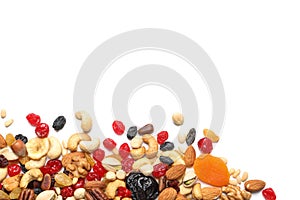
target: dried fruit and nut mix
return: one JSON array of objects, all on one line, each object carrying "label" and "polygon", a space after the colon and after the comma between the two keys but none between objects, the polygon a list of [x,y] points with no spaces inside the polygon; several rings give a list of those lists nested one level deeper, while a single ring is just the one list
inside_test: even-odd
[{"label": "dried fruit and nut mix", "polygon": [[[253,193],[261,192],[262,196],[267,200],[276,200],[276,195],[272,188],[265,188],[266,184],[263,180],[253,179],[248,181],[248,173],[239,169],[227,168],[227,159],[211,155],[213,144],[219,141],[219,136],[209,129],[203,129],[203,137],[199,139],[197,151],[193,146],[197,132],[195,128],[191,128],[186,134],[182,133],[178,134],[178,146],[171,142],[167,131],[162,131],[153,136],[154,128],[152,124],[147,124],[141,127],[132,126],[127,129],[121,121],[115,120],[112,124],[112,130],[117,135],[110,138],[94,138],[89,135],[92,125],[92,120],[89,114],[84,111],[75,112],[75,117],[81,121],[82,132],[71,134],[67,142],[61,141],[56,137],[48,135],[52,127],[56,133],[66,125],[66,119],[63,115],[56,117],[51,127],[42,121],[39,115],[31,113],[26,116],[28,123],[35,128],[36,137],[30,139],[21,134],[0,134],[0,199],[41,200],[83,199],[92,200],[152,200],[156,199],[163,200],[183,200],[187,199],[204,200],[222,199],[227,200],[249,200]],[[184,119],[182,113],[175,113],[172,117],[173,123],[177,126],[183,125]],[[127,140],[118,145],[112,138],[119,136],[126,132]],[[4,126],[8,127],[13,123],[12,119],[5,121]],[[6,118],[6,110],[2,109],[1,118]],[[100,139],[104,145],[100,148]]]}]

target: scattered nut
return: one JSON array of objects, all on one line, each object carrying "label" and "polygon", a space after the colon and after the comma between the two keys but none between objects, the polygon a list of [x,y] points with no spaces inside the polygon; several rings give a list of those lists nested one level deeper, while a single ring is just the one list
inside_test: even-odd
[{"label": "scattered nut", "polygon": [[27,156],[26,155],[26,147],[23,141],[21,140],[16,140],[12,143],[11,148],[15,154],[21,157]]},{"label": "scattered nut", "polygon": [[76,133],[72,135],[71,135],[68,140],[67,144],[67,148],[71,151],[76,151],[79,143],[82,141],[90,141],[91,139],[91,138],[88,134],[84,133]]},{"label": "scattered nut", "polygon": [[126,187],[125,182],[120,180],[115,180],[115,181],[108,183],[107,188],[106,186],[106,190],[105,192],[107,196],[109,199],[113,199],[115,197],[117,189],[122,186],[122,187]]},{"label": "scattered nut", "polygon": [[143,140],[141,136],[138,135],[134,137],[130,142],[130,144],[133,149],[137,149],[141,147],[143,143]]},{"label": "scattered nut", "polygon": [[32,180],[42,181],[43,177],[43,175],[41,171],[39,170],[41,169],[31,169],[25,173],[22,177],[20,183],[20,187],[22,188],[26,188],[29,182],[34,181]]},{"label": "scattered nut", "polygon": [[5,109],[1,109],[1,117],[3,120],[6,116],[6,110]]},{"label": "scattered nut", "polygon": [[95,150],[99,148],[100,144],[100,140],[99,138],[95,138],[90,141],[80,141],[79,146],[81,150],[85,152],[90,153],[94,152]]},{"label": "scattered nut", "polygon": [[75,117],[79,120],[81,120],[81,127],[83,131],[87,133],[88,132],[91,130],[92,126],[92,120],[89,114],[85,111],[79,111],[75,113]]},{"label": "scattered nut", "polygon": [[126,176],[126,172],[123,170],[118,170],[116,173],[116,175],[117,179],[124,180]]},{"label": "scattered nut", "polygon": [[110,171],[105,174],[105,178],[109,181],[113,181],[116,180],[116,174],[114,172]]},{"label": "scattered nut", "polygon": [[208,138],[213,142],[215,142],[215,143],[219,141],[219,136],[216,135],[213,131],[208,129],[204,129],[203,132],[204,136]]},{"label": "scattered nut", "polygon": [[148,148],[149,147],[146,151],[145,156],[146,154],[146,157],[150,159],[155,157],[157,155],[158,149],[158,144],[156,140],[153,136],[149,134],[144,134],[142,138],[145,143],[148,144]]},{"label": "scattered nut", "polygon": [[1,149],[7,146],[7,145],[6,141],[2,135],[1,133],[0,135],[0,147]]},{"label": "scattered nut", "polygon": [[243,172],[241,179],[242,182],[245,182],[248,178],[248,172]]},{"label": "scattered nut", "polygon": [[144,156],[146,152],[146,150],[144,146],[140,147],[142,148],[135,149],[131,149],[130,152],[131,155],[133,159],[137,160],[143,157],[144,157]]},{"label": "scattered nut", "polygon": [[7,120],[4,124],[6,128],[7,128],[12,125],[12,123],[15,121],[12,119],[8,119],[10,120]]},{"label": "scattered nut", "polygon": [[261,190],[265,187],[266,183],[264,181],[260,180],[249,180],[245,182],[244,185],[244,186],[246,190],[253,193],[253,192],[257,192]]},{"label": "scattered nut", "polygon": [[84,199],[85,195],[85,191],[87,191],[83,188],[78,188],[74,191],[74,195],[75,199]]},{"label": "scattered nut", "polygon": [[193,198],[195,198],[197,200],[201,200],[202,198],[201,185],[202,184],[198,183],[194,185],[192,190],[192,194]]},{"label": "scattered nut", "polygon": [[58,195],[54,192],[56,191],[50,190],[46,190],[44,191],[39,194],[38,195],[36,198],[36,200],[56,200],[57,196]]},{"label": "scattered nut", "polygon": [[53,136],[49,136],[51,137],[48,137],[50,148],[49,146],[49,150],[47,154],[47,155],[49,159],[55,159],[59,158],[62,153],[62,147],[59,140],[55,137]]},{"label": "scattered nut", "polygon": [[22,175],[20,174],[18,175],[16,175],[12,177],[7,177],[9,178],[4,179],[2,183],[4,188],[5,189],[10,192],[11,191],[18,187],[19,185],[20,180]]},{"label": "scattered nut", "polygon": [[184,122],[184,118],[182,114],[177,112],[178,113],[174,113],[172,116],[173,123],[178,126],[181,126]]},{"label": "scattered nut", "polygon": [[37,169],[41,168],[46,162],[46,156],[42,157],[41,159],[37,160],[29,160],[29,161],[25,163],[25,168],[28,170],[37,168],[35,169]]}]

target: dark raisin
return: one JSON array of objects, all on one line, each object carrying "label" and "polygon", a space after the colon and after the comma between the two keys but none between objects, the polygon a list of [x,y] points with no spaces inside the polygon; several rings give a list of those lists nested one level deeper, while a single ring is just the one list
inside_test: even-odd
[{"label": "dark raisin", "polygon": [[8,162],[7,158],[3,155],[0,155],[0,168],[3,168],[8,166]]},{"label": "dark raisin", "polygon": [[42,190],[41,188],[34,188],[34,193],[38,195],[39,194],[43,191]]},{"label": "dark raisin", "polygon": [[66,118],[64,116],[61,116],[57,117],[53,123],[52,127],[57,131],[61,130],[64,126],[66,123]]},{"label": "dark raisin", "polygon": [[26,165],[24,165],[20,163],[21,169],[23,173],[26,173],[28,171],[25,166]]},{"label": "dark raisin", "polygon": [[64,168],[63,173],[65,173],[67,175],[71,174],[70,173],[66,168]]},{"label": "dark raisin", "polygon": [[174,149],[174,143],[170,142],[165,142],[161,145],[160,146],[160,150],[163,151],[169,151]]},{"label": "dark raisin", "polygon": [[137,127],[135,126],[133,126],[129,128],[127,132],[127,137],[130,141],[131,140],[137,135]]},{"label": "dark raisin", "polygon": [[24,145],[25,144],[28,142],[28,138],[25,136],[21,134],[17,134],[15,137],[16,140],[18,140],[18,139],[22,141],[23,141]]}]

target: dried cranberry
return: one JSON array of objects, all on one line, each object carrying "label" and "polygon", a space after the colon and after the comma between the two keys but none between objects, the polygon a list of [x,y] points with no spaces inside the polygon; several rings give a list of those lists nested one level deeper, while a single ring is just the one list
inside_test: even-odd
[{"label": "dried cranberry", "polygon": [[154,165],[152,174],[155,178],[159,178],[165,175],[167,170],[168,170],[168,165],[164,163],[159,163],[155,165]]},{"label": "dried cranberry", "polygon": [[45,123],[41,123],[37,125],[35,131],[36,135],[40,138],[44,138],[48,136],[49,132],[49,126]]},{"label": "dried cranberry", "polygon": [[132,166],[134,162],[134,159],[129,157],[127,158],[126,158],[121,161],[122,167],[123,170],[127,173],[131,171],[132,171]]},{"label": "dried cranberry", "polygon": [[100,149],[95,150],[93,153],[93,157],[96,161],[100,162],[104,159],[105,155],[105,151],[99,148]]},{"label": "dried cranberry", "polygon": [[72,187],[70,186],[66,187],[63,187],[61,190],[61,194],[64,199],[66,199],[68,197],[72,197],[74,193],[74,191]]},{"label": "dried cranberry", "polygon": [[125,129],[125,128],[124,124],[120,121],[115,120],[112,125],[114,132],[118,135],[122,135],[124,133]]},{"label": "dried cranberry", "polygon": [[3,168],[8,166],[8,162],[7,158],[3,155],[0,155],[0,168]]},{"label": "dried cranberry", "polygon": [[205,137],[201,139],[198,142],[198,146],[201,152],[205,154],[207,154],[211,153],[211,152],[213,149],[212,141],[209,138]]},{"label": "dried cranberry", "polygon": [[105,175],[107,171],[102,165],[100,162],[98,162],[93,166],[93,170],[96,174],[97,173],[99,179],[101,179]]},{"label": "dried cranberry", "polygon": [[117,196],[120,196],[121,198],[128,197],[130,198],[131,196],[131,191],[125,187],[120,186],[119,188],[118,186],[117,192]]},{"label": "dried cranberry", "polygon": [[113,150],[116,146],[116,142],[112,139],[110,138],[106,138],[103,142],[104,147],[109,150]]},{"label": "dried cranberry", "polygon": [[49,172],[47,172],[51,175],[54,174],[58,172],[62,169],[62,164],[60,160],[54,159],[53,160],[49,160],[46,165],[48,168],[49,166]]},{"label": "dried cranberry", "polygon": [[130,148],[128,144],[127,143],[123,143],[120,147],[119,150],[119,154],[123,159],[127,158],[130,154]]},{"label": "dried cranberry", "polygon": [[85,180],[84,178],[79,178],[77,182],[77,183],[72,186],[75,191],[77,188],[84,188]]},{"label": "dried cranberry", "polygon": [[10,177],[20,174],[21,170],[21,167],[17,164],[10,164],[12,165],[8,165],[7,171],[8,169],[8,174]]},{"label": "dried cranberry", "polygon": [[276,200],[276,195],[273,189],[271,188],[267,188],[263,190],[262,193],[265,199],[268,200]]},{"label": "dried cranberry", "polygon": [[168,132],[166,131],[161,131],[161,132],[157,134],[157,141],[159,144],[163,144],[168,138]]},{"label": "dried cranberry", "polygon": [[26,118],[29,123],[33,126],[35,127],[39,124],[40,124],[41,119],[40,116],[33,113],[31,113],[27,115]]},{"label": "dried cranberry", "polygon": [[2,190],[3,185],[4,184],[0,183],[0,190]]},{"label": "dried cranberry", "polygon": [[87,180],[90,181],[100,180],[101,179],[97,173],[95,172],[89,172],[86,177]]},{"label": "dried cranberry", "polygon": [[42,166],[40,169],[43,174],[45,175],[46,174],[50,174],[49,171],[50,171],[50,167],[48,166]]}]

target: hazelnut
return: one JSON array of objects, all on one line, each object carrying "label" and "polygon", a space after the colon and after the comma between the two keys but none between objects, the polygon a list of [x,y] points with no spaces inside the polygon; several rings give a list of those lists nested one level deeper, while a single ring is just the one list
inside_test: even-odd
[{"label": "hazelnut", "polygon": [[23,141],[19,140],[16,140],[11,146],[11,148],[15,154],[21,157],[27,156],[26,155],[26,147]]}]

